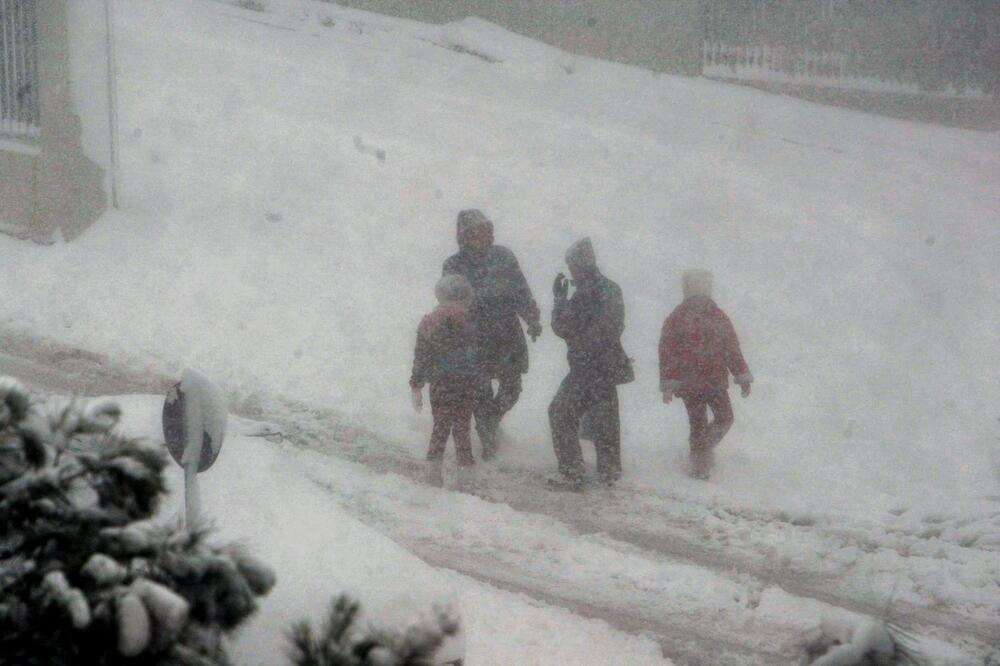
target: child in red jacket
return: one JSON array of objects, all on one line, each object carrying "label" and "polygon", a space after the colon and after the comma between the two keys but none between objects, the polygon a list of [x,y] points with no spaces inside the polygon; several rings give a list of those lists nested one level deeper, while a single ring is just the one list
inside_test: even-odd
[{"label": "child in red jacket", "polygon": [[[727,315],[712,300],[712,275],[708,271],[694,270],[684,272],[682,279],[684,301],[668,317],[663,326],[659,347],[661,390],[664,403],[670,403],[675,394],[682,399],[687,410],[690,426],[690,451],[692,477],[707,479],[713,463],[713,448],[718,445],[733,424],[733,414],[728,394],[729,374],[733,374],[735,383],[741,386],[743,398],[749,396],[753,378],[743,357],[735,330]],[[709,423],[707,411],[710,407],[714,419]]]},{"label": "child in red jacket", "polygon": [[443,459],[449,435],[454,437],[459,471],[459,487],[467,487],[473,482],[474,458],[472,453],[470,433],[473,406],[476,395],[479,373],[474,329],[467,319],[466,313],[473,296],[472,287],[465,277],[452,274],[440,278],[435,290],[439,305],[422,319],[418,331],[410,383],[414,408],[419,413],[422,409],[422,388],[428,382],[433,423],[428,456],[427,482],[437,486],[442,486]]}]

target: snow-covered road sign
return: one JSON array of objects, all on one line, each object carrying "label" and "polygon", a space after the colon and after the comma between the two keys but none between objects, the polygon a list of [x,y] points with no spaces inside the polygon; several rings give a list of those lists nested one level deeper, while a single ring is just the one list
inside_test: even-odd
[{"label": "snow-covered road sign", "polygon": [[188,369],[184,373],[180,382],[171,387],[166,396],[163,411],[163,428],[166,445],[171,455],[180,466],[187,468],[189,462],[197,462],[196,472],[202,472],[208,469],[218,457],[224,436],[227,416],[227,408],[220,390],[212,382],[196,371]]},{"label": "snow-covered road sign", "polygon": [[183,374],[180,382],[171,387],[165,398],[162,421],[165,441],[168,450],[177,463],[184,469],[186,524],[191,528],[197,523],[200,512],[200,503],[196,475],[208,469],[218,457],[224,437],[228,411],[225,401],[219,388],[201,374],[188,368]]}]

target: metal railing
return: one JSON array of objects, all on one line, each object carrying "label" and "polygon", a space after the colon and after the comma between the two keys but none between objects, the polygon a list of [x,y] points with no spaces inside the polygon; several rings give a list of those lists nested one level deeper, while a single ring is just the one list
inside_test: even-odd
[{"label": "metal railing", "polygon": [[988,93],[981,87],[970,84],[960,90],[950,85],[934,90],[924,90],[917,80],[898,77],[873,75],[863,55],[841,51],[818,51],[795,47],[745,44],[737,45],[707,41],[703,43],[702,64],[702,76],[715,79],[772,84],[781,84],[877,93],[915,95],[931,95],[935,97],[985,99]]},{"label": "metal railing", "polygon": [[37,137],[40,131],[37,5],[37,0],[0,0],[0,136],[31,139]]}]

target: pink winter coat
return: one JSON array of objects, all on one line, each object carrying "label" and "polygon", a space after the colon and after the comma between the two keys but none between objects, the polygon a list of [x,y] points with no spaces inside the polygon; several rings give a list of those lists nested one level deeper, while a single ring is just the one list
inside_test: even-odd
[{"label": "pink winter coat", "polygon": [[743,357],[735,330],[727,315],[709,297],[698,296],[687,299],[672,312],[663,325],[659,347],[661,391],[672,390],[681,395],[714,392],[728,390],[730,372],[739,384],[752,381],[749,369]]}]

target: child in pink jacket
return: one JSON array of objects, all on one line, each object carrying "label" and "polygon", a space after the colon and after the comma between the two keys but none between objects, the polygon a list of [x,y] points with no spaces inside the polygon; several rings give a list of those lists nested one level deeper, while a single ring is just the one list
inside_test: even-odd
[{"label": "child in pink jacket", "polygon": [[[685,271],[682,278],[684,301],[672,312],[663,325],[659,347],[661,390],[664,403],[669,403],[675,395],[682,399],[687,411],[690,427],[690,450],[692,477],[707,479],[713,463],[713,451],[733,424],[733,414],[728,392],[730,373],[741,387],[743,397],[749,396],[753,378],[742,354],[736,332],[728,317],[712,299],[712,275],[705,270]],[[707,413],[710,408],[713,418],[709,423]]]}]

